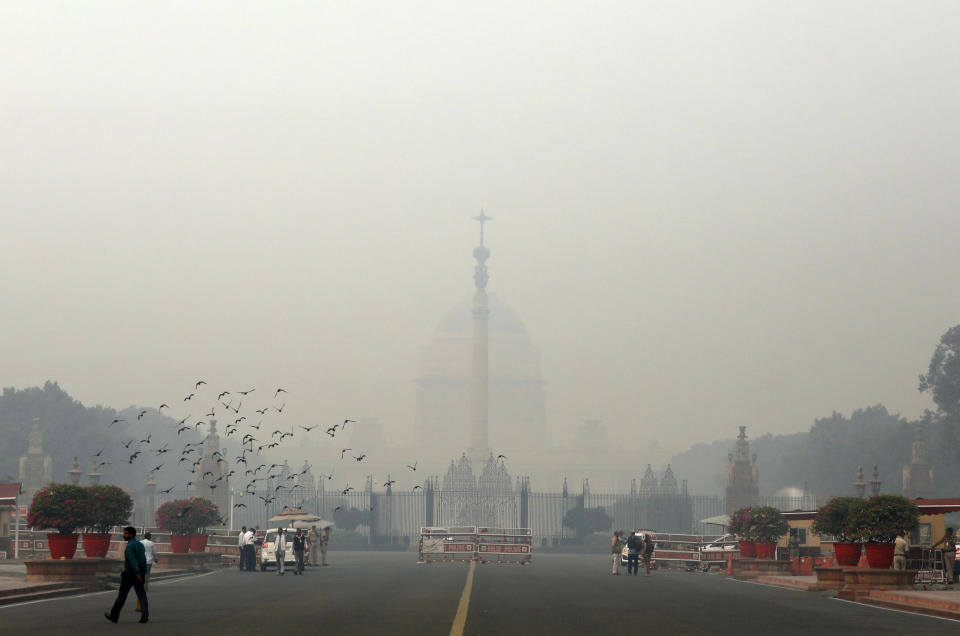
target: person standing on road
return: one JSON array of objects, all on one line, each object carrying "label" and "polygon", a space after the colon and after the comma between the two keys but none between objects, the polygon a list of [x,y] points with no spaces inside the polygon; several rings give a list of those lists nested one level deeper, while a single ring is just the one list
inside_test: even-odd
[{"label": "person standing on road", "polygon": [[637,531],[635,529],[627,540],[628,556],[628,575],[638,576],[639,558],[640,552],[642,548],[642,540]]},{"label": "person standing on road", "polygon": [[957,538],[953,527],[947,527],[944,537],[932,545],[934,548],[941,544],[944,544],[943,561],[947,584],[951,584],[955,581],[954,566],[956,555],[956,550]]},{"label": "person standing on road", "polygon": [[622,548],[624,543],[622,530],[616,530],[611,540],[612,570],[612,575],[620,575],[621,556]]},{"label": "person standing on road", "polygon": [[320,540],[321,565],[324,566],[328,565],[326,556],[330,534],[330,528],[326,526],[323,530]]},{"label": "person standing on road", "polygon": [[646,576],[650,575],[651,560],[655,545],[653,536],[649,533],[645,533],[642,543],[642,549],[641,554]]},{"label": "person standing on road", "polygon": [[296,563],[295,575],[302,575],[304,567],[304,556],[306,539],[301,529],[297,529],[296,534],[293,540],[293,547]]},{"label": "person standing on road", "polygon": [[284,563],[287,544],[285,529],[281,527],[279,528],[277,537],[275,541],[274,548],[276,558],[277,570],[278,575],[284,575]]},{"label": "person standing on road", "polygon": [[907,532],[904,530],[896,537],[894,545],[894,551],[893,570],[906,570],[907,566],[907,558],[909,550],[909,544],[907,538]]},{"label": "person standing on road", "polygon": [[245,537],[247,530],[246,526],[243,526],[239,534],[238,539],[239,563],[239,568],[242,572],[244,570],[245,562]]},{"label": "person standing on road", "polygon": [[131,587],[133,588],[142,608],[140,623],[147,623],[149,614],[147,598],[144,586],[144,579],[147,567],[144,545],[136,539],[136,529],[129,525],[123,532],[123,536],[127,543],[124,552],[124,568],[121,574],[121,583],[115,603],[110,611],[104,613],[105,618],[116,624]]},{"label": "person standing on road", "polygon": [[318,548],[319,536],[316,525],[312,525],[307,537],[308,541],[309,559],[309,563],[311,566],[315,566],[319,565],[318,554]]},{"label": "person standing on road", "polygon": [[[144,576],[144,592],[148,591],[149,581],[151,577],[152,570],[152,566],[157,560],[157,553],[155,545],[152,541],[152,533],[146,532],[143,539],[140,540],[144,547],[146,562],[146,570]],[[138,598],[135,612],[142,612],[141,604]]]},{"label": "person standing on road", "polygon": [[253,528],[247,530],[244,536],[244,541],[243,545],[244,551],[244,564],[247,571],[254,571],[256,563],[255,546],[255,533]]}]

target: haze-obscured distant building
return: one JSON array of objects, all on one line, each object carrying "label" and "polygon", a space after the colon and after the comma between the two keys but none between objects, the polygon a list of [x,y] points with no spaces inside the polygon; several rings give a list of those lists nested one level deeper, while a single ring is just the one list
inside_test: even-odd
[{"label": "haze-obscured distant building", "polygon": [[29,506],[38,490],[52,482],[52,457],[43,453],[43,435],[39,428],[39,420],[34,417],[31,430],[28,436],[28,446],[27,453],[21,456],[19,462],[19,480],[22,484],[23,493],[20,497],[21,504]]},{"label": "haze-obscured distant building", "polygon": [[933,469],[929,464],[926,457],[926,445],[922,437],[922,432],[918,427],[916,437],[912,445],[911,461],[902,468],[902,494],[909,498],[923,497],[928,498],[935,494],[934,473]]},{"label": "haze-obscured distant building", "polygon": [[746,438],[745,426],[740,426],[735,450],[728,458],[725,510],[726,514],[730,514],[740,508],[757,504],[759,500],[758,475],[755,459],[751,458],[749,444]]}]

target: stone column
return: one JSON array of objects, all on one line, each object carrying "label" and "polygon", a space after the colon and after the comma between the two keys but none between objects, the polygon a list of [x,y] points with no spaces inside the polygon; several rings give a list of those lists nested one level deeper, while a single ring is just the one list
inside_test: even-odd
[{"label": "stone column", "polygon": [[144,517],[144,525],[148,527],[155,527],[156,499],[156,490],[157,484],[154,471],[151,471],[147,484],[147,508]]},{"label": "stone column", "polygon": [[483,224],[491,219],[482,212],[480,216],[474,217],[481,225],[480,245],[474,249],[473,255],[477,263],[474,276],[476,289],[473,306],[473,342],[471,408],[471,422],[469,456],[474,465],[480,466],[490,452],[488,434],[488,391],[489,377],[488,354],[488,327],[489,305],[485,289],[488,281],[487,269],[485,264],[490,255],[490,250],[483,245]]},{"label": "stone column", "polygon": [[74,485],[78,485],[83,472],[79,468],[78,458],[75,455],[73,462],[72,470],[68,471],[70,482]]}]

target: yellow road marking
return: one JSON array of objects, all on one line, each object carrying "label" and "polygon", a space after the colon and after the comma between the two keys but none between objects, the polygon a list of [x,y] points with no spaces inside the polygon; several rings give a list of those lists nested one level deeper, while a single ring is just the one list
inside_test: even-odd
[{"label": "yellow road marking", "polygon": [[462,636],[464,631],[466,618],[467,618],[469,603],[472,590],[476,561],[471,561],[468,572],[466,581],[458,606],[457,610],[450,632],[450,636]]}]

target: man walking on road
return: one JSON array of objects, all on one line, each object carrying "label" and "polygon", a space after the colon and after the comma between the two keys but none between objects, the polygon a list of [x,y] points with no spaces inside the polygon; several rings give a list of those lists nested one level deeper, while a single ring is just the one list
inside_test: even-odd
[{"label": "man walking on road", "polygon": [[136,529],[128,526],[123,530],[123,536],[127,543],[124,552],[124,568],[121,574],[121,582],[117,598],[111,610],[103,614],[110,622],[117,623],[123,606],[131,587],[133,588],[140,602],[142,609],[140,623],[147,623],[149,614],[147,598],[144,586],[144,578],[147,566],[145,552],[143,544],[136,540]]},{"label": "man walking on road", "polygon": [[[146,567],[143,586],[147,593],[152,571],[152,565],[157,562],[157,553],[155,545],[152,541],[152,533],[146,532],[140,541],[144,548],[146,563]],[[142,612],[141,604],[138,598],[137,606],[135,611]]]},{"label": "man walking on road", "polygon": [[277,572],[279,576],[284,574],[284,563],[287,544],[285,529],[281,527],[279,528],[277,537],[274,546],[274,550],[276,557]]},{"label": "man walking on road", "polygon": [[239,568],[242,572],[244,570],[245,562],[245,537],[247,530],[246,526],[243,526],[239,534],[238,539],[239,563]]},{"label": "man walking on road", "polygon": [[640,552],[642,549],[642,540],[636,531],[632,531],[630,536],[627,541],[628,555],[628,575],[633,574],[634,576],[638,575],[639,560]]},{"label": "man walking on road", "polygon": [[304,557],[306,538],[305,538],[301,529],[297,529],[296,534],[293,540],[293,547],[296,563],[295,575],[302,575],[304,567]]},{"label": "man walking on road", "polygon": [[623,530],[616,530],[611,540],[612,568],[612,575],[620,575],[619,571],[621,563],[621,553],[623,545]]}]

